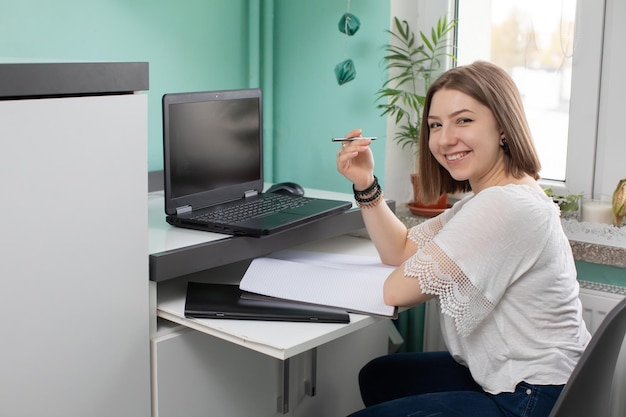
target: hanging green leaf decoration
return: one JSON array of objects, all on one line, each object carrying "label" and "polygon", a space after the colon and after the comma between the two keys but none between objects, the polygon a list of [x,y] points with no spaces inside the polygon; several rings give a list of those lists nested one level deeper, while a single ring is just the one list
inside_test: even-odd
[{"label": "hanging green leaf decoration", "polygon": [[360,19],[352,13],[346,12],[348,13],[343,14],[338,24],[339,31],[349,36],[353,35],[357,32],[360,27]]},{"label": "hanging green leaf decoration", "polygon": [[335,69],[334,69],[338,84],[342,85],[354,79],[356,75],[355,65],[351,59],[346,59],[335,66]]}]

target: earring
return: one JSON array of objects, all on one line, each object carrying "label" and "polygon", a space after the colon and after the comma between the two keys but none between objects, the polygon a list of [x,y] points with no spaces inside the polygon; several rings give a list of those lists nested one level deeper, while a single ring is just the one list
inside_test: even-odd
[{"label": "earring", "polygon": [[501,146],[506,154],[509,154],[510,152],[509,146],[507,142],[505,137],[502,137],[501,140]]}]

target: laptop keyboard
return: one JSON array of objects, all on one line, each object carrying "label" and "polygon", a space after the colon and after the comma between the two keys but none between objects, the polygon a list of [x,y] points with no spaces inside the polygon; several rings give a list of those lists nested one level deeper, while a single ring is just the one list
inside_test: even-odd
[{"label": "laptop keyboard", "polygon": [[221,208],[192,216],[192,219],[206,221],[228,223],[234,223],[248,219],[259,217],[271,214],[287,209],[291,209],[301,207],[312,201],[308,198],[269,193],[261,198],[250,201],[247,201],[237,205]]}]

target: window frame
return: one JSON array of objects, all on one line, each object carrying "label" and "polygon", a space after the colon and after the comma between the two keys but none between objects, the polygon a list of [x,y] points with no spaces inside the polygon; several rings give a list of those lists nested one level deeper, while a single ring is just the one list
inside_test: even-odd
[{"label": "window frame", "polygon": [[577,193],[583,193],[588,196],[593,195],[594,187],[596,153],[598,148],[598,134],[604,36],[604,20],[606,4],[606,0],[577,0],[574,53],[573,57],[569,128],[565,183],[554,184],[555,190],[562,186],[562,192]]}]

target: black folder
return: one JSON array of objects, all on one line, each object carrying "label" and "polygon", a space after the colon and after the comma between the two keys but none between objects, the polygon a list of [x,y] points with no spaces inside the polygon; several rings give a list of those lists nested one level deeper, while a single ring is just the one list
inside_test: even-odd
[{"label": "black folder", "polygon": [[192,318],[235,319],[277,321],[336,323],[350,323],[349,314],[344,310],[332,307],[313,305],[277,299],[257,299],[241,297],[245,293],[236,285],[192,282],[188,282],[185,307],[185,317]]}]

